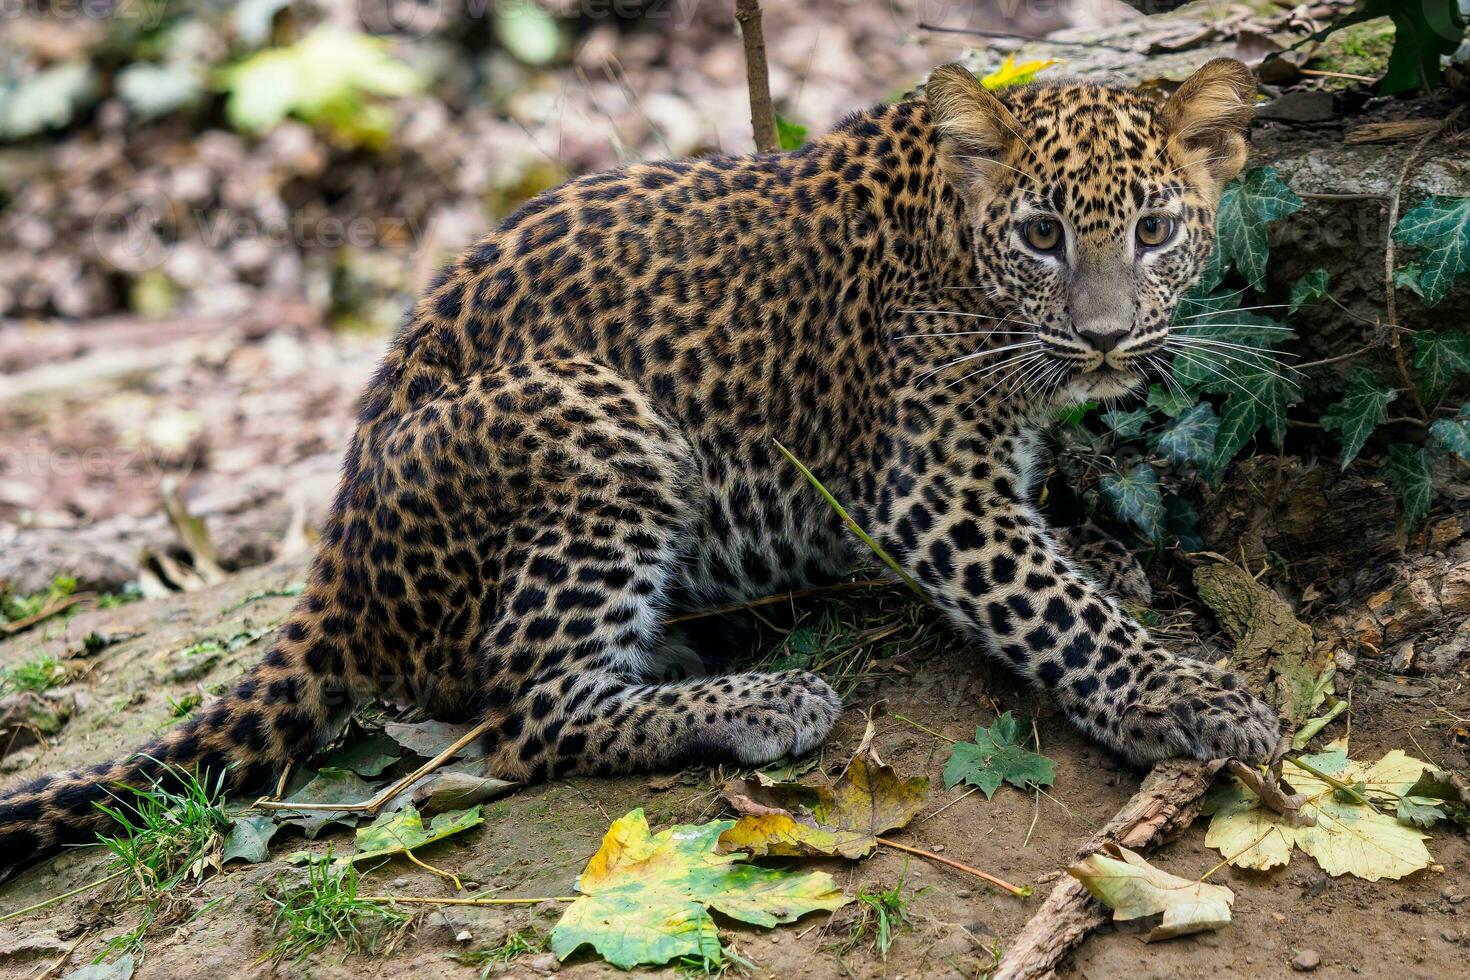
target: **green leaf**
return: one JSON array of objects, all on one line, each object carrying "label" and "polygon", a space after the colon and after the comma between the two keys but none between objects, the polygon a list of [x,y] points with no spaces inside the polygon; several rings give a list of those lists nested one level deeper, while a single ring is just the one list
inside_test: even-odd
[{"label": "green leaf", "polygon": [[381,146],[386,143],[393,124],[392,111],[371,99],[401,97],[418,91],[422,82],[415,69],[391,56],[383,39],[323,24],[292,46],[266,50],[220,72],[217,84],[228,93],[226,112],[232,126],[247,133],[261,133],[291,115],[327,130],[349,145]]},{"label": "green leaf", "polygon": [[1441,73],[1441,58],[1455,54],[1465,29],[1465,18],[1456,0],[1367,0],[1361,7],[1368,16],[1389,16],[1395,28],[1395,40],[1380,88],[1380,93],[1388,95],[1420,89],[1429,90],[1438,80]]},{"label": "green leaf", "polygon": [[1453,454],[1470,463],[1470,405],[1466,405],[1454,418],[1439,419],[1432,423],[1429,430],[1431,445],[1443,452]]},{"label": "green leaf", "polygon": [[1451,386],[1455,377],[1460,374],[1470,373],[1470,333],[1460,330],[1448,330],[1436,333],[1426,329],[1414,335],[1415,350],[1413,362],[1420,375],[1420,386],[1428,402],[1437,403]]},{"label": "green leaf", "polygon": [[1382,471],[1384,476],[1400,493],[1403,504],[1403,519],[1405,526],[1412,528],[1417,526],[1429,512],[1432,500],[1432,471],[1429,453],[1425,448],[1397,442],[1389,447],[1389,458]]},{"label": "green leaf", "polygon": [[1380,386],[1369,369],[1361,367],[1355,370],[1342,400],[1328,407],[1321,417],[1323,428],[1339,432],[1342,445],[1340,465],[1343,470],[1356,458],[1374,429],[1388,419],[1387,406],[1399,395],[1395,389]]},{"label": "green leaf", "polygon": [[717,853],[719,837],[735,825],[735,820],[721,820],[699,825],[677,825],[652,835],[642,809],[636,809],[612,823],[597,853],[591,858],[575,886],[582,896],[567,909],[551,934],[551,950],[561,961],[583,945],[591,945],[608,963],[626,970],[641,964],[658,965],[683,956],[695,957],[712,966],[722,963],[725,957],[711,909],[738,921],[767,928],[794,921],[813,910],[833,911],[849,901],[827,873],[764,868],[745,863],[748,855]]},{"label": "green leaf", "polygon": [[1208,290],[1219,284],[1232,264],[1240,271],[1251,288],[1259,288],[1265,277],[1269,253],[1267,225],[1301,209],[1303,202],[1279,177],[1272,166],[1254,168],[1231,181],[1222,194],[1216,220],[1216,245],[1201,278]]},{"label": "green leaf", "polygon": [[1326,270],[1318,268],[1304,275],[1292,286],[1288,314],[1293,316],[1304,305],[1318,301],[1326,297],[1329,278]]},{"label": "green leaf", "polygon": [[1426,830],[1448,815],[1436,800],[1422,797],[1404,796],[1399,799],[1396,806],[1396,817],[1399,822],[1407,826],[1416,826]]},{"label": "green leaf", "polygon": [[1426,307],[1435,305],[1447,294],[1453,281],[1470,269],[1470,198],[1432,197],[1403,215],[1393,230],[1395,242],[1420,248],[1418,281]]},{"label": "green leaf", "polygon": [[1164,515],[1163,524],[1165,532],[1177,538],[1180,547],[1187,552],[1206,551],[1207,545],[1198,530],[1199,514],[1189,500],[1174,494],[1170,494],[1164,498]]},{"label": "green leaf", "polygon": [[355,863],[376,858],[392,856],[433,843],[483,823],[482,807],[478,805],[465,810],[445,812],[435,815],[426,828],[418,810],[410,805],[397,812],[380,814],[369,826],[357,828],[355,840],[358,852],[340,859],[339,863]]},{"label": "green leaf", "polygon": [[1080,426],[1087,414],[1098,407],[1098,402],[1090,400],[1079,404],[1068,406],[1058,409],[1054,417],[1055,421],[1061,425],[1073,427]]},{"label": "green leaf", "polygon": [[1170,425],[1155,435],[1153,439],[1153,449],[1171,463],[1177,465],[1208,463],[1213,460],[1219,421],[1211,405],[1207,402],[1200,402],[1183,413]]},{"label": "green leaf", "polygon": [[236,817],[223,843],[220,858],[221,864],[237,859],[252,863],[261,863],[269,858],[269,842],[279,828],[271,815]]},{"label": "green leaf", "polygon": [[1152,467],[1145,463],[1138,463],[1123,473],[1115,472],[1103,476],[1099,483],[1099,488],[1116,516],[1138,528],[1153,540],[1157,540],[1161,531],[1162,503],[1158,475]]},{"label": "green leaf", "polygon": [[1101,418],[1118,440],[1125,440],[1136,437],[1142,433],[1144,426],[1151,420],[1151,413],[1146,409],[1136,409],[1126,411],[1112,410],[1102,413]]},{"label": "green leaf", "polygon": [[559,56],[564,42],[561,26],[552,14],[536,3],[519,3],[495,6],[495,32],[503,46],[516,58],[526,64],[539,66],[549,64]]},{"label": "green leaf", "polygon": [[1018,738],[1020,726],[1008,710],[989,727],[977,727],[974,742],[956,743],[943,775],[947,789],[962,782],[978,786],[989,800],[1004,781],[1023,790],[1052,785],[1055,779],[1055,764],[1046,757],[1023,748]]},{"label": "green leaf", "polygon": [[1287,406],[1296,400],[1296,390],[1273,364],[1262,359],[1253,364],[1214,365],[1215,373],[1200,382],[1201,390],[1227,394],[1227,399],[1221,409],[1212,468],[1218,474],[1256,434],[1263,426],[1267,429],[1276,445],[1280,446],[1285,435]]},{"label": "green leaf", "polygon": [[1172,387],[1157,383],[1151,383],[1148,390],[1146,404],[1151,408],[1156,409],[1169,418],[1175,418],[1190,408],[1195,402],[1187,394]]},{"label": "green leaf", "polygon": [[779,148],[784,151],[790,151],[800,148],[805,142],[809,128],[786,118],[777,113],[776,118],[777,135]]},{"label": "green leaf", "polygon": [[19,139],[35,135],[49,129],[59,129],[69,124],[77,111],[95,98],[98,86],[95,72],[85,61],[78,60],[55,64],[18,81],[12,81],[9,74],[0,75],[0,139]]},{"label": "green leaf", "polygon": [[1422,274],[1422,269],[1418,262],[1410,262],[1394,271],[1393,280],[1395,286],[1408,289],[1423,299],[1424,295],[1423,287],[1420,278]]}]

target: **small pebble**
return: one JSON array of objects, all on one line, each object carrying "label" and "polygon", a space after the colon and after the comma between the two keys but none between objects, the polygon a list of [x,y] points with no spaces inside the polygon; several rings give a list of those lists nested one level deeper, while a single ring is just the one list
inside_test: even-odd
[{"label": "small pebble", "polygon": [[398,877],[393,879],[391,883],[392,887],[397,888],[401,888],[408,885],[408,879],[404,877]]},{"label": "small pebble", "polygon": [[957,898],[965,899],[970,898],[972,894],[970,890],[962,889],[956,892],[955,894]]},{"label": "small pebble", "polygon": [[556,972],[560,969],[560,962],[554,954],[550,953],[546,953],[538,956],[531,960],[529,964],[530,968],[537,973],[548,974]]},{"label": "small pebble", "polygon": [[471,941],[473,937],[470,931],[466,929],[463,929],[456,933],[455,938],[455,942],[465,943]]},{"label": "small pebble", "polygon": [[1298,951],[1291,961],[1292,969],[1299,972],[1309,972],[1318,968],[1321,964],[1321,956],[1317,951],[1310,949],[1303,949]]},{"label": "small pebble", "polygon": [[1440,936],[1446,942],[1454,943],[1458,941],[1458,935],[1453,929],[1445,929],[1441,931]]},{"label": "small pebble", "polygon": [[932,847],[932,851],[936,853],[941,853],[945,851],[945,845],[941,844],[937,844]]}]

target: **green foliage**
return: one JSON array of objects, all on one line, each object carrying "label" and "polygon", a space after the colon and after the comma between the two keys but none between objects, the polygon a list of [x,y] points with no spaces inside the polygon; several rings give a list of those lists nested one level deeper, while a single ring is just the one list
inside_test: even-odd
[{"label": "green foliage", "polygon": [[11,623],[35,616],[75,592],[77,585],[76,579],[68,576],[57,576],[46,590],[29,594],[12,593],[0,586],[0,625]]},{"label": "green foliage", "polygon": [[1127,439],[1135,437],[1142,433],[1144,427],[1150,419],[1151,413],[1146,409],[1136,409],[1132,410],[1112,410],[1102,413],[1101,418],[1116,438]]},{"label": "green foliage", "polygon": [[1217,239],[1215,249],[1202,275],[1202,283],[1207,290],[1213,290],[1224,278],[1232,263],[1253,287],[1264,281],[1269,253],[1267,226],[1300,210],[1304,203],[1279,177],[1271,166],[1253,168],[1230,183],[1222,195],[1217,215]]},{"label": "green foliage", "polygon": [[270,953],[276,963],[289,960],[298,965],[313,953],[333,943],[342,943],[345,954],[376,952],[386,935],[395,933],[407,924],[409,918],[391,905],[363,900],[358,895],[359,878],[354,865],[339,866],[329,861],[313,862],[308,868],[308,879],[305,884],[266,896],[277,908],[271,931],[279,937]]},{"label": "green foliage", "polygon": [[1457,456],[1466,462],[1470,462],[1470,403],[1461,408],[1455,417],[1435,420],[1430,427],[1430,443],[1438,451]]},{"label": "green foliage", "polygon": [[871,890],[865,885],[860,888],[857,897],[859,912],[849,936],[848,948],[854,948],[862,944],[867,937],[871,936],[873,948],[884,962],[898,932],[912,927],[912,919],[908,910],[907,901],[902,894],[903,882],[901,878],[892,888]]},{"label": "green foliage", "polygon": [[1456,376],[1470,372],[1470,334],[1460,330],[1447,330],[1442,332],[1421,331],[1414,336],[1414,366],[1420,373],[1420,388],[1428,402],[1437,403],[1449,389]]},{"label": "green foliage", "polygon": [[1308,39],[1316,43],[1337,30],[1377,18],[1389,17],[1394,27],[1394,42],[1380,87],[1381,94],[1393,94],[1419,89],[1428,90],[1440,79],[1442,58],[1453,54],[1458,48],[1466,30],[1466,19],[1457,0],[1360,0],[1357,7]]},{"label": "green foliage", "polygon": [[1328,295],[1329,276],[1326,270],[1318,268],[1304,275],[1293,285],[1290,296],[1288,315],[1294,315],[1305,305],[1319,301]]},{"label": "green foliage", "polygon": [[1447,294],[1453,281],[1470,269],[1470,198],[1431,197],[1402,216],[1392,232],[1395,242],[1419,248],[1419,258],[1414,279],[1427,307],[1435,305]]},{"label": "green foliage", "polygon": [[1153,450],[1172,464],[1181,466],[1186,464],[1205,465],[1214,460],[1219,421],[1211,404],[1202,401],[1177,414],[1172,423],[1154,434],[1151,443]]},{"label": "green foliage", "polygon": [[322,25],[291,46],[265,50],[219,73],[218,84],[227,94],[226,113],[232,126],[247,133],[262,133],[291,115],[323,129],[346,145],[380,148],[387,143],[395,118],[392,109],[380,100],[412,94],[420,88],[420,80],[413,68],[389,55],[385,41],[365,34]]},{"label": "green foliage", "polygon": [[112,804],[97,804],[121,829],[112,836],[99,834],[98,840],[112,853],[111,871],[127,871],[122,880],[129,895],[154,899],[173,890],[187,878],[200,873],[202,860],[218,848],[231,822],[224,808],[224,773],[204,776],[166,765],[157,781],[146,787],[121,786],[116,789]]},{"label": "green foliage", "polygon": [[1433,497],[1431,456],[1427,448],[1401,443],[1390,445],[1388,460],[1383,469],[1383,475],[1400,493],[1403,503],[1403,518],[1405,525],[1411,528],[1417,526],[1429,512]]},{"label": "green foliage", "polygon": [[68,679],[68,670],[62,661],[50,654],[42,654],[30,660],[0,669],[0,696],[27,691],[40,693],[59,686]]},{"label": "green foliage", "polygon": [[1379,385],[1371,371],[1365,368],[1358,368],[1353,374],[1343,399],[1328,408],[1320,418],[1325,429],[1339,432],[1342,444],[1341,468],[1345,469],[1359,454],[1373,430],[1388,419],[1387,406],[1399,395],[1396,390]]},{"label": "green foliage", "polygon": [[1008,711],[999,716],[991,727],[977,726],[974,742],[957,743],[943,773],[946,789],[963,782],[979,787],[989,800],[1004,781],[1023,789],[1053,785],[1056,770],[1051,759],[1024,748],[1020,723]]},{"label": "green foliage", "polygon": [[777,114],[776,121],[778,143],[781,150],[788,151],[799,149],[805,142],[809,128]]},{"label": "green foliage", "polygon": [[1140,530],[1151,540],[1158,540],[1162,530],[1163,503],[1157,472],[1146,463],[1140,462],[1122,472],[1115,472],[1104,475],[1099,484],[1100,491],[1118,517]]}]

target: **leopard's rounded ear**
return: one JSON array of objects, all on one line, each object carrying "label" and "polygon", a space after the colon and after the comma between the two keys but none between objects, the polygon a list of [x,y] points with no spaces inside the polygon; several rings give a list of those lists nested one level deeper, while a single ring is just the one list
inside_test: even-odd
[{"label": "leopard's rounded ear", "polygon": [[1185,80],[1162,107],[1162,119],[1166,132],[1186,165],[1199,165],[1211,176],[1218,188],[1235,176],[1244,165],[1247,155],[1246,134],[1254,109],[1257,86],[1253,72],[1239,61],[1229,58],[1217,58],[1206,63]]},{"label": "leopard's rounded ear", "polygon": [[971,189],[979,180],[993,179],[1002,168],[985,166],[990,162],[1006,163],[1019,141],[1019,125],[1007,107],[980,84],[971,72],[957,62],[935,68],[925,86],[925,94],[939,141],[939,163],[946,176],[962,190]]}]

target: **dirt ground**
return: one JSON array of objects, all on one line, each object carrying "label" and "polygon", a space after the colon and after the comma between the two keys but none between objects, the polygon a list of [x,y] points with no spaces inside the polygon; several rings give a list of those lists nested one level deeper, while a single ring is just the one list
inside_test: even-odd
[{"label": "dirt ground", "polygon": [[[885,962],[867,947],[842,951],[851,913],[819,914],[771,931],[727,927],[727,945],[754,964],[757,976],[860,977],[980,976],[1037,907],[1079,843],[1108,819],[1137,787],[1140,778],[1066,728],[1051,705],[984,665],[975,651],[956,644],[925,659],[901,657],[884,662],[857,689],[813,777],[835,776],[863,734],[865,706],[884,701],[875,748],[897,770],[931,777],[930,804],[898,839],[1037,888],[1032,899],[1018,900],[966,875],[885,849],[862,863],[824,862],[847,891],[902,882],[914,926],[898,935]],[[1083,977],[1280,977],[1303,948],[1319,952],[1322,976],[1446,978],[1463,974],[1470,938],[1470,847],[1463,836],[1437,832],[1430,844],[1437,865],[1402,881],[1374,883],[1325,876],[1305,854],[1269,874],[1221,868],[1211,878],[1237,892],[1234,923],[1219,932],[1144,946],[1138,929],[1106,927],[1082,947],[1065,974]],[[292,599],[279,595],[304,575],[303,558],[241,573],[215,589],[59,619],[0,644],[0,664],[48,653],[74,655],[94,633],[116,641],[85,660],[85,676],[52,695],[75,700],[75,714],[49,743],[8,754],[6,781],[116,756],[173,721],[170,700],[232,678],[261,654],[265,640],[248,640],[285,617]],[[730,773],[695,772],[677,778],[571,779],[523,789],[488,805],[486,824],[425,850],[435,865],[457,872],[480,894],[543,896],[566,895],[611,820],[641,805],[654,827],[721,816],[717,788]],[[271,914],[261,890],[304,874],[278,860],[304,843],[283,830],[273,842],[271,862],[250,866],[235,865],[191,891],[175,925],[154,927],[135,975],[143,979],[270,975]],[[416,915],[411,931],[384,956],[347,958],[331,948],[299,966],[275,966],[276,975],[308,977],[471,977],[481,970],[450,957],[491,946],[519,927],[549,932],[557,913],[523,908],[453,908]],[[1455,744],[1453,719],[1470,716],[1470,693],[1455,678],[1404,685],[1368,680],[1373,668],[1360,671],[1351,715],[1354,752],[1370,758],[1397,746],[1446,765],[1464,766],[1464,747]],[[1056,785],[1040,797],[1004,787],[991,799],[941,789],[948,745],[896,716],[959,740],[993,719],[998,708],[1035,715],[1044,753],[1056,761]],[[135,923],[137,910],[93,892],[0,925],[0,976],[34,977],[52,966],[84,964]],[[0,886],[0,915],[101,877],[107,857],[94,847],[64,854]],[[405,895],[448,896],[452,886],[404,860],[367,872],[365,890]],[[1219,855],[1203,846],[1203,819],[1184,838],[1156,853],[1155,863],[1180,876],[1198,877],[1218,864]],[[212,637],[237,646],[204,666],[187,663],[189,646]],[[617,973],[582,952],[560,967],[571,976]],[[339,830],[304,844],[317,851],[349,844],[351,831]],[[535,976],[532,953],[501,967],[507,976]]]}]

